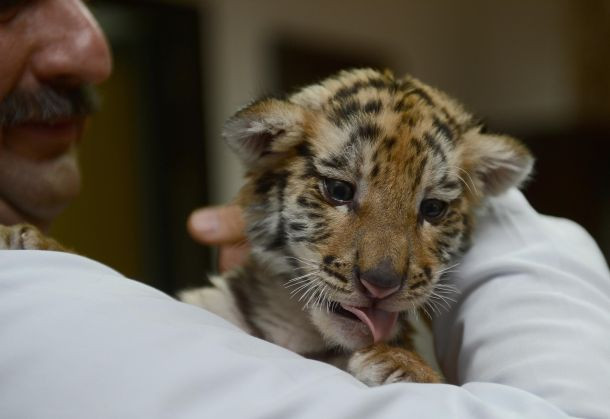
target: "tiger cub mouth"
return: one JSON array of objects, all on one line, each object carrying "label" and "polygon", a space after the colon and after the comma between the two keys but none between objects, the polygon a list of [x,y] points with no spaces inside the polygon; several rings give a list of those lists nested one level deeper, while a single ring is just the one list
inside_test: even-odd
[{"label": "tiger cub mouth", "polygon": [[383,342],[389,340],[396,324],[398,316],[398,312],[391,312],[373,307],[358,307],[340,303],[338,304],[332,304],[330,311],[336,316],[339,316],[349,321],[356,322],[360,322],[367,327],[373,339],[373,343]]}]

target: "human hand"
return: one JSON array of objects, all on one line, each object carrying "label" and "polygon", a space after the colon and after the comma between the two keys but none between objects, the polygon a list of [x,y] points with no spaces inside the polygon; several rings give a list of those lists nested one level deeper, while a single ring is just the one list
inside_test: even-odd
[{"label": "human hand", "polygon": [[55,240],[46,236],[37,228],[29,224],[22,224],[8,226],[0,225],[0,250],[47,250],[67,252],[72,252],[64,247]]},{"label": "human hand", "polygon": [[235,205],[226,205],[228,206],[209,207],[196,210],[191,213],[187,222],[187,229],[193,238],[202,244],[219,246],[219,259],[218,264],[220,272],[233,268],[242,264],[245,260],[249,252],[250,247],[244,234],[245,225],[241,208]]}]

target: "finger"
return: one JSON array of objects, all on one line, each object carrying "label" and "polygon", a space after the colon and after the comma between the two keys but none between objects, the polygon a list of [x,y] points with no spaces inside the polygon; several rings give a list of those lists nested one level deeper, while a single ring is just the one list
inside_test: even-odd
[{"label": "finger", "polygon": [[218,207],[209,207],[196,210],[190,215],[187,224],[187,229],[194,239],[204,244],[217,245],[236,243],[245,240],[244,231],[245,225],[240,207],[236,206],[220,206]]},{"label": "finger", "polygon": [[218,268],[221,273],[239,266],[244,263],[250,251],[250,247],[247,242],[243,242],[242,244],[229,246],[224,246],[220,248],[219,255]]}]

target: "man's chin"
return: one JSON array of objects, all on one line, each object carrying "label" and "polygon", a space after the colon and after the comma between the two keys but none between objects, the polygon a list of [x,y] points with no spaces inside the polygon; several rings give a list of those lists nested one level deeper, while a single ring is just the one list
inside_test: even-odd
[{"label": "man's chin", "polygon": [[0,157],[0,223],[7,224],[26,222],[36,225],[44,229],[59,215],[80,192],[81,179],[75,151],[71,151],[52,160],[41,162],[27,160],[5,154]]}]

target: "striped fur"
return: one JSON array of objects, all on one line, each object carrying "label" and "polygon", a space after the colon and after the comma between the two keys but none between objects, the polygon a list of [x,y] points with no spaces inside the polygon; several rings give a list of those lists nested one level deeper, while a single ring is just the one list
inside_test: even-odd
[{"label": "striped fur", "polygon": [[[237,199],[245,211],[248,237],[254,249],[246,267],[214,280],[225,284],[223,293],[211,288],[183,293],[181,298],[225,315],[250,333],[311,357],[329,360],[329,353],[345,354],[330,361],[349,369],[358,377],[367,364],[366,359],[379,359],[379,354],[388,354],[388,346],[375,345],[371,356],[362,355],[371,342],[370,330],[360,321],[338,313],[340,304],[361,307],[375,306],[389,312],[407,313],[443,298],[442,278],[468,247],[476,212],[486,196],[498,194],[526,180],[534,161],[525,147],[510,137],[485,133],[478,121],[450,97],[410,76],[397,79],[391,73],[359,68],[341,73],[303,89],[285,99],[266,98],[238,111],[226,124],[224,137],[246,166],[246,182]],[[373,303],[358,280],[360,273],[373,271],[383,265],[402,279],[399,292]],[[414,380],[432,376],[427,373],[409,374],[409,368],[397,364],[411,356],[387,356],[384,377],[377,384],[395,379]],[[326,179],[336,179],[353,185],[354,199],[342,206],[330,200],[325,185]],[[446,212],[436,220],[422,216],[422,201],[433,199],[447,204]],[[387,342],[405,342],[406,316],[401,315]]]}]

